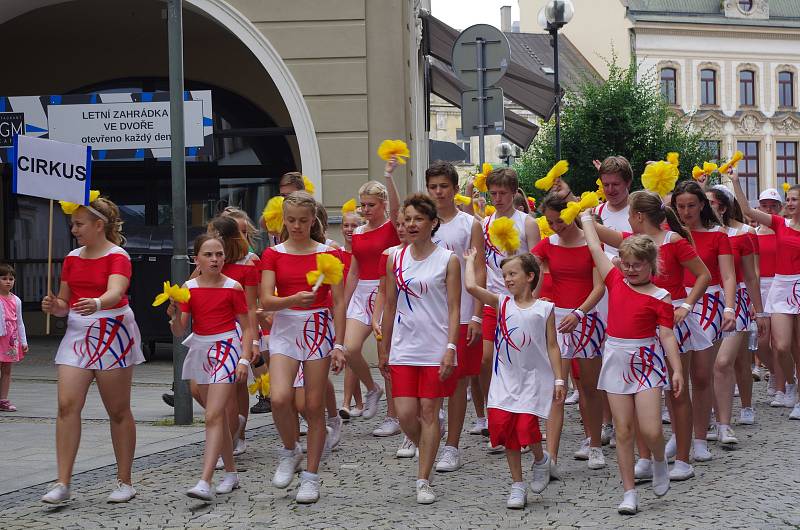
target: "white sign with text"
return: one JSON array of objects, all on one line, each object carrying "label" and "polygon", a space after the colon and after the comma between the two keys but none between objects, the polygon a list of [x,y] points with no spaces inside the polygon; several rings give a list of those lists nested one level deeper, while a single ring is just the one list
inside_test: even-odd
[{"label": "white sign with text", "polygon": [[14,140],[14,159],[12,188],[14,193],[50,199],[67,201],[79,204],[87,204],[91,182],[91,147],[22,135],[15,135]]}]

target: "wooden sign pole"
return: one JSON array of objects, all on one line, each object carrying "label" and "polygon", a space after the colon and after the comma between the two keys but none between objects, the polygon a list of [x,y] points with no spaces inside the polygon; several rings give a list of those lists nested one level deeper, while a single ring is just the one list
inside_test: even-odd
[{"label": "wooden sign pole", "polygon": [[[52,258],[53,236],[53,217],[54,203],[53,199],[50,199],[49,204],[49,218],[48,241],[47,279],[47,288],[46,292],[49,296],[52,292]],[[46,335],[50,335],[50,313],[46,313]]]}]

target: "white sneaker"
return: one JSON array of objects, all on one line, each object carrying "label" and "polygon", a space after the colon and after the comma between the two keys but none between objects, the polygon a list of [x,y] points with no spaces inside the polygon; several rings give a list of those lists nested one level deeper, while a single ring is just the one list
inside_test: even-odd
[{"label": "white sneaker", "polygon": [[694,477],[695,475],[693,466],[687,463],[682,461],[676,460],[672,468],[669,473],[670,481],[682,481],[687,480]]},{"label": "white sneaker", "polygon": [[762,370],[759,366],[753,365],[751,373],[752,373],[752,377],[754,382],[758,382],[761,381],[762,377]]},{"label": "white sneaker", "polygon": [[364,397],[364,406],[363,417],[366,419],[372,419],[377,414],[379,401],[384,392],[383,388],[377,385],[376,388],[366,393]]},{"label": "white sneaker", "polygon": [[676,438],[675,434],[673,433],[665,445],[665,458],[669,461],[674,459],[676,455],[677,451],[677,447]]},{"label": "white sneaker", "polygon": [[708,449],[707,442],[704,440],[698,440],[693,440],[693,445],[692,449],[694,456],[695,462],[706,462],[712,460],[712,455]]},{"label": "white sneaker", "polygon": [[618,513],[625,515],[635,515],[638,511],[638,497],[637,493],[635,489],[624,492],[623,502],[618,506]]},{"label": "white sneaker", "polygon": [[42,502],[50,504],[59,504],[70,499],[71,495],[69,486],[67,486],[61,483],[55,483],[52,487],[41,499]]},{"label": "white sneaker", "polygon": [[601,428],[601,445],[608,445],[611,439],[614,434],[614,430],[613,425],[609,424],[603,424]]},{"label": "white sneaker", "polygon": [[247,445],[246,441],[239,438],[237,438],[234,445],[233,452],[233,456],[238,456],[245,453],[247,449]]},{"label": "white sneaker", "polygon": [[487,450],[488,454],[500,454],[505,452],[505,447],[502,445],[493,446],[490,441],[488,442],[487,443]]},{"label": "white sneaker", "polygon": [[788,417],[793,420],[800,420],[800,402],[793,407],[793,408],[791,412]]},{"label": "white sneaker", "polygon": [[462,465],[458,448],[445,445],[443,449],[440,457],[435,467],[437,472],[450,472],[458,470]]},{"label": "white sneaker", "polygon": [[349,410],[350,416],[351,418],[355,418],[362,417],[363,415],[363,407],[355,407]]},{"label": "white sneaker", "polygon": [[575,389],[565,400],[565,404],[572,405],[577,404],[579,401],[579,390]]},{"label": "white sneaker", "polygon": [[776,391],[774,394],[774,399],[769,403],[770,407],[783,407],[785,399],[785,393],[782,391]]},{"label": "white sneaker", "polygon": [[589,460],[589,454],[591,439],[587,437],[583,441],[580,447],[574,454],[574,458],[578,460]]},{"label": "white sneaker", "polygon": [[666,460],[660,461],[653,460],[652,467],[653,474],[652,485],[654,494],[658,497],[664,496],[670,488],[670,477],[668,465]]},{"label": "white sneaker", "polygon": [[326,425],[329,429],[327,438],[326,439],[326,445],[331,451],[340,443],[343,423],[343,419],[337,416],[326,419]]},{"label": "white sneaker", "polygon": [[299,432],[300,436],[304,436],[307,435],[308,431],[308,425],[305,419],[301,417],[299,425]]},{"label": "white sneaker", "polygon": [[651,459],[639,458],[635,464],[634,473],[636,480],[649,480],[653,478],[653,467]]},{"label": "white sneaker", "polygon": [[729,426],[725,425],[720,425],[719,430],[719,441],[724,444],[738,444],[738,440],[735,436],[733,429]]},{"label": "white sneaker", "polygon": [[543,462],[539,463],[534,462],[532,466],[533,479],[530,483],[530,489],[535,493],[539,494],[543,492],[549,484],[551,477],[551,460],[549,455],[545,450],[544,455],[545,460]]},{"label": "white sneaker", "polygon": [[295,499],[298,504],[309,504],[317,502],[320,496],[320,482],[318,474],[303,471],[300,476],[300,484]]},{"label": "white sneaker", "polygon": [[199,499],[208,502],[213,501],[214,495],[211,491],[210,485],[207,481],[200,480],[197,485],[187,491],[185,494],[191,498]]},{"label": "white sneaker", "polygon": [[283,448],[279,449],[279,462],[273,477],[272,482],[273,486],[280,488],[286,488],[290,483],[299,469],[303,457],[299,447],[297,445],[294,450]]},{"label": "white sneaker", "polygon": [[437,499],[430,485],[429,481],[425,480],[418,480],[416,488],[417,498],[417,503],[422,504],[431,504]]},{"label": "white sneaker", "polygon": [[666,406],[662,406],[661,416],[662,424],[671,424],[671,417],[669,411],[669,410]]},{"label": "white sneaker", "polygon": [[718,441],[719,437],[719,428],[718,424],[714,423],[715,424],[710,425],[706,436],[706,441]]},{"label": "white sneaker", "polygon": [[220,470],[224,469],[224,462],[221,455],[220,455],[215,465],[215,470]]},{"label": "white sneaker", "polygon": [[395,435],[401,432],[400,424],[398,418],[386,417],[383,421],[377,428],[372,431],[372,435],[378,437],[386,437]]},{"label": "white sneaker", "polygon": [[606,467],[606,463],[601,447],[591,447],[590,449],[588,461],[588,468],[592,470],[602,469],[602,468]]},{"label": "white sneaker", "polygon": [[739,423],[741,425],[753,425],[755,421],[755,410],[751,407],[741,408],[740,414]]},{"label": "white sneaker", "polygon": [[476,418],[472,426],[468,431],[469,435],[479,435],[483,434],[484,430],[486,430],[488,426],[487,420],[484,416],[483,418]]},{"label": "white sneaker", "polygon": [[523,509],[527,502],[527,491],[524,483],[516,483],[512,484],[506,505],[507,509]]},{"label": "white sneaker", "polygon": [[798,401],[797,388],[797,384],[786,384],[785,388],[785,392],[783,406],[786,408],[792,408],[796,405]]},{"label": "white sneaker", "polygon": [[232,472],[234,473],[226,473],[224,477],[216,487],[215,490],[217,494],[229,494],[235,489],[239,488],[239,482],[238,473]]},{"label": "white sneaker", "polygon": [[107,502],[112,503],[125,503],[132,499],[136,494],[136,490],[130,485],[117,480],[117,487],[111,492],[107,498]]},{"label": "white sneaker", "polygon": [[417,448],[415,444],[405,435],[401,444],[396,453],[396,458],[413,458],[417,452]]}]

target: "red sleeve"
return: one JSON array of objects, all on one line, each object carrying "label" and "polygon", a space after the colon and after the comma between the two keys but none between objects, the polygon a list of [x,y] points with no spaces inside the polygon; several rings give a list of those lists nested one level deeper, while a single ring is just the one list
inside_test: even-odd
[{"label": "red sleeve", "polygon": [[634,234],[630,232],[622,231],[624,232],[621,232],[623,240],[632,236]]},{"label": "red sleeve", "polygon": [[379,259],[378,272],[379,278],[386,276],[387,265],[388,261],[388,254],[382,253]]},{"label": "red sleeve", "polygon": [[674,243],[677,255],[679,262],[684,263],[698,257],[697,253],[694,247],[685,239],[681,237],[681,238]]},{"label": "red sleeve", "polygon": [[729,237],[726,234],[719,232],[718,241],[718,255],[731,255],[732,251]]},{"label": "red sleeve", "polygon": [[270,248],[266,248],[262,254],[260,265],[261,270],[275,270],[275,262],[277,258],[277,252]]},{"label": "red sleeve", "polygon": [[745,256],[754,254],[755,250],[753,246],[752,236],[748,233],[740,237],[742,241],[740,248],[740,255]]},{"label": "red sleeve", "polygon": [[548,256],[548,252],[550,245],[549,237],[539,241],[534,248],[530,250],[531,253],[541,259],[546,261]]},{"label": "red sleeve", "polygon": [[109,255],[110,264],[109,269],[109,275],[114,274],[122,275],[130,280],[132,273],[132,268],[130,259],[127,255],[114,253]]},{"label": "red sleeve", "polygon": [[234,311],[237,315],[239,314],[248,313],[248,309],[246,300],[245,295],[243,290],[235,289],[231,289],[231,300],[233,305]]},{"label": "red sleeve", "polygon": [[191,311],[190,302],[185,302],[187,303],[179,303],[178,305],[181,312],[186,313],[190,313]]},{"label": "red sleeve", "polygon": [[774,214],[771,216],[772,222],[770,228],[780,236],[783,236],[784,229],[786,225],[785,224],[785,219],[782,217]]},{"label": "red sleeve", "polygon": [[622,274],[617,267],[612,267],[606,276],[604,282],[608,289],[611,290],[619,284],[623,279]]},{"label": "red sleeve", "polygon": [[657,323],[662,326],[670,328],[674,328],[674,310],[672,305],[664,301],[658,301],[656,306],[657,318]]},{"label": "red sleeve", "polygon": [[243,279],[244,283],[243,287],[246,286],[258,286],[260,278],[260,268],[254,263],[248,266],[247,273]]}]

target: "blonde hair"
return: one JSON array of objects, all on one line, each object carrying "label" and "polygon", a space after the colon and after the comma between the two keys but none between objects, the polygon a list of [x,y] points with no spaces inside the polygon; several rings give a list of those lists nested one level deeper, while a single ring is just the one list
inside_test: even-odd
[{"label": "blonde hair", "polygon": [[281,179],[279,181],[279,186],[291,185],[295,187],[299,192],[305,189],[305,185],[302,176],[301,172],[292,171],[294,172],[288,172],[282,175]]},{"label": "blonde hair", "polygon": [[367,182],[360,187],[358,193],[359,197],[365,195],[375,197],[379,199],[384,202],[388,200],[388,193],[387,189],[385,185],[377,181],[372,180]]},{"label": "blonde hair", "polygon": [[[326,240],[322,224],[317,216],[317,203],[313,197],[308,192],[302,191],[295,191],[290,194],[284,199],[283,204],[284,216],[287,206],[306,207],[314,220],[311,227],[310,236],[311,239],[324,244]],[[288,240],[288,230],[284,222],[280,235],[281,242]]]},{"label": "blonde hair", "polygon": [[624,259],[626,256],[638,260],[648,262],[651,267],[652,275],[655,276],[659,273],[658,258],[658,248],[654,240],[649,236],[641,234],[637,234],[624,239],[619,248],[619,256]]},{"label": "blonde hair", "polygon": [[105,197],[99,197],[89,204],[93,209],[105,216],[107,220],[103,220],[89,209],[85,209],[93,218],[102,220],[104,224],[106,239],[116,245],[121,246],[125,244],[126,240],[122,233],[122,222],[118,206],[109,199]]},{"label": "blonde hair", "polygon": [[250,248],[255,248],[255,242],[258,238],[258,231],[255,225],[247,213],[239,207],[233,206],[227,206],[221,213],[222,216],[230,217],[236,220],[242,220],[245,224],[245,232],[244,236]]}]

